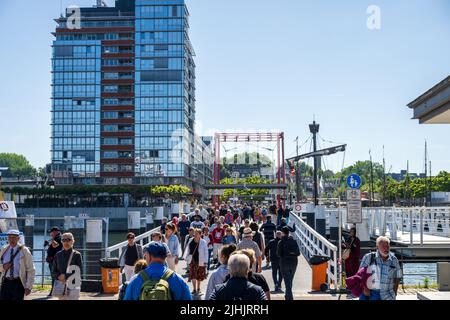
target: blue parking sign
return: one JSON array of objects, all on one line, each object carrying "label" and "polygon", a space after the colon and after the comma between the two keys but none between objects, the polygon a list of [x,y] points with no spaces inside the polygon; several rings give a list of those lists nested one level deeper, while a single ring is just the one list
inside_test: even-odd
[{"label": "blue parking sign", "polygon": [[361,178],[359,175],[355,174],[352,174],[347,177],[347,185],[352,189],[359,189],[361,185]]}]

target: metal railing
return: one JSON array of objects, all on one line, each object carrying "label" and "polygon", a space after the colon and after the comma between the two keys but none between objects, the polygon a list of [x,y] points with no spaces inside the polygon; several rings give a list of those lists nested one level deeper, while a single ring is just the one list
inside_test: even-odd
[{"label": "metal railing", "polygon": [[[116,252],[117,252],[117,257],[120,257],[124,248],[128,245],[128,241],[126,240],[124,241],[119,243],[115,245],[109,247],[105,249],[105,257],[109,258],[114,255],[112,254]],[[135,242],[139,244],[144,248],[151,242],[151,234],[160,230],[160,227],[156,227],[156,228],[139,235],[135,237]],[[114,256],[116,256],[115,253]]]},{"label": "metal railing", "polygon": [[[443,239],[429,237],[425,240],[424,235],[430,235],[445,238],[450,238],[450,207],[410,207],[406,208],[388,207],[378,207],[374,208],[362,208],[363,219],[367,220],[370,237],[375,238],[381,235],[387,236],[394,240],[399,240],[399,235],[409,234],[409,245],[439,242]],[[346,208],[341,208],[340,213],[342,216],[342,229],[348,231],[353,225],[347,223],[347,213]],[[340,210],[334,208],[326,208],[327,224],[331,213]]]},{"label": "metal railing", "polygon": [[[74,249],[81,253],[83,266],[82,271],[82,280],[100,280],[101,278],[99,259],[93,260],[87,260],[87,256],[93,255],[92,253],[99,257],[103,256],[104,249],[80,249],[76,248]],[[35,285],[41,285],[42,287],[45,285],[51,285],[52,280],[51,279],[50,270],[47,262],[46,261],[46,257],[47,249],[33,249],[32,252],[33,257],[33,261],[35,268]],[[99,273],[93,274],[87,273],[88,268],[89,269],[93,267],[98,267]]]},{"label": "metal railing", "polygon": [[327,284],[330,289],[332,284],[335,290],[339,290],[338,275],[338,248],[313,229],[296,214],[291,212],[290,219],[295,222],[296,229],[294,233],[300,248],[300,250],[305,258],[309,261],[312,256],[317,255],[329,257],[327,272]]}]

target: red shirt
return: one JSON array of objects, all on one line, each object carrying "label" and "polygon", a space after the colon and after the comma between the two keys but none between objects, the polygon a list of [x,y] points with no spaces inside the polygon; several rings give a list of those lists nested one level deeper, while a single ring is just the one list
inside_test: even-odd
[{"label": "red shirt", "polygon": [[225,232],[223,228],[216,227],[212,232],[212,235],[213,243],[217,243],[221,244],[223,239],[224,235]]}]

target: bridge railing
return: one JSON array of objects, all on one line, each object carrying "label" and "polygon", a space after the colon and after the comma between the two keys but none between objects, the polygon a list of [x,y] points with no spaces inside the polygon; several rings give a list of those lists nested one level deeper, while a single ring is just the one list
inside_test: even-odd
[{"label": "bridge railing", "polygon": [[327,272],[327,282],[329,289],[333,285],[334,289],[338,289],[338,250],[336,246],[331,243],[307,224],[303,219],[296,214],[291,212],[290,221],[295,222],[296,229],[294,233],[300,248],[300,250],[305,258],[309,261],[312,256],[317,255],[329,257]]},{"label": "bridge railing", "polygon": [[[424,235],[430,235],[448,238],[450,237],[450,207],[410,207],[406,208],[388,207],[381,207],[377,208],[363,208],[363,217],[367,219],[368,223],[370,236],[375,237],[382,235],[389,236],[392,240],[397,240],[399,234],[409,233],[409,240],[410,244],[418,243],[423,244],[424,240]],[[418,235],[419,238],[415,237],[414,234]]]},{"label": "bridge railing", "polygon": [[[115,256],[117,251],[117,257],[120,257],[124,248],[128,245],[128,241],[126,240],[124,241],[119,243],[115,245],[109,247],[105,249],[105,257],[109,258],[114,255]],[[139,244],[144,248],[148,246],[148,245],[151,241],[151,234],[155,232],[157,232],[161,229],[158,227],[139,235],[135,237],[135,242]]]}]

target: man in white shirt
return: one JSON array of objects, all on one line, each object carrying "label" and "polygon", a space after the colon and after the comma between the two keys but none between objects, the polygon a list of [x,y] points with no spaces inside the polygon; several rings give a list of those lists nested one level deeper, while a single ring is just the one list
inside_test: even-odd
[{"label": "man in white shirt", "polygon": [[24,300],[24,296],[30,295],[35,277],[35,268],[33,262],[33,258],[28,248],[23,245],[18,245],[20,234],[18,230],[11,230],[7,232],[8,238],[8,244],[1,249],[0,254],[0,271],[2,274],[1,280],[2,279],[0,296],[0,300],[17,301]]}]

